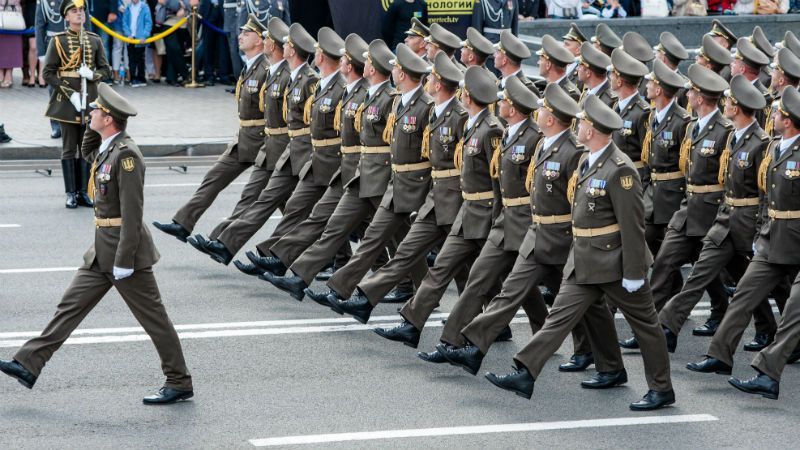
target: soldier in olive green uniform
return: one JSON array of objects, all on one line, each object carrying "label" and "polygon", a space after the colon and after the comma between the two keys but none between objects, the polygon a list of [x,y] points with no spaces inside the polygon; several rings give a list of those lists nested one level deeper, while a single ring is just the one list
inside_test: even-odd
[{"label": "soldier in olive green uniform", "polygon": [[596,26],[594,37],[593,35],[590,41],[597,49],[610,56],[614,49],[622,46],[622,40],[606,23],[601,23]]},{"label": "soldier in olive green uniform", "polygon": [[[656,58],[666,65],[670,69],[680,74],[678,67],[684,60],[689,59],[689,53],[680,41],[670,32],[661,32],[659,39],[659,44],[653,47]],[[688,113],[692,113],[691,109],[688,105],[686,95],[686,89],[680,88],[674,97],[680,107],[687,108]]]},{"label": "soldier in olive green uniform", "polygon": [[[736,293],[731,301],[728,311],[709,346],[706,359],[701,362],[687,364],[688,369],[699,372],[731,374],[734,353],[740,339],[749,322],[752,311],[767,298],[771,290],[788,276],[794,279],[800,268],[800,194],[800,143],[798,132],[800,95],[793,88],[784,90],[780,106],[774,114],[775,126],[782,135],[780,140],[774,140],[767,148],[767,153],[759,171],[759,178],[766,190],[766,199],[762,206],[768,210],[768,219],[758,232],[755,244],[755,254],[746,271],[738,283]],[[786,358],[790,348],[782,348],[773,358]],[[755,362],[757,369],[760,363],[758,357]],[[775,371],[770,371],[771,376],[777,375]],[[788,321],[795,319],[785,316]]]},{"label": "soldier in olive green uniform", "polygon": [[32,388],[45,365],[87,315],[112,287],[116,288],[135,317],[153,342],[159,355],[166,382],[158,393],[143,399],[145,404],[165,404],[193,397],[192,380],[185,363],[179,339],[163,305],[152,267],[160,257],[142,220],[144,199],[145,164],[137,145],[125,131],[128,117],[137,115],[137,110],[105,83],[99,83],[97,99],[91,105],[91,128],[101,136],[98,148],[88,149],[82,157],[93,160],[89,191],[95,202],[95,241],[84,256],[84,261],[64,295],[55,315],[40,336],[27,341],[17,352],[12,361],[0,361],[0,370],[16,379],[27,388]]},{"label": "soldier in olive green uniform", "polygon": [[[562,36],[564,46],[577,58],[580,56],[580,48],[584,42],[589,42],[589,40],[575,23],[571,23],[570,28],[566,35]],[[577,72],[579,61],[577,60],[567,66],[566,72],[571,82],[581,91],[583,90],[583,83],[579,80]]]},{"label": "soldier in olive green uniform", "polygon": [[[486,69],[474,66],[467,69],[462,83],[461,100],[469,115],[462,138],[454,151],[455,167],[461,170],[460,184],[464,201],[439,254],[413,297],[401,309],[400,314],[418,330],[422,329],[431,312],[438,304],[445,290],[456,274],[462,270],[464,262],[475,258],[485,243],[494,218],[499,211],[489,167],[492,159],[493,151],[501,145],[502,128],[496,117],[489,111],[488,106],[496,100],[496,86],[493,75]],[[334,309],[352,315],[362,323],[366,323],[377,302],[374,298],[358,295],[346,301],[342,301],[332,296],[328,297]],[[350,293],[329,283],[334,290],[342,296]]]},{"label": "soldier in olive green uniform", "polygon": [[462,70],[466,69],[455,58],[455,52],[462,47],[462,42],[460,38],[437,23],[433,23],[430,27],[430,33],[425,39],[426,45],[427,61],[434,62],[437,54],[443,52],[451,59],[454,64]]},{"label": "soldier in olive green uniform", "polygon": [[472,27],[468,27],[465,40],[461,42],[461,46],[460,61],[464,67],[468,67],[476,65],[486,68],[486,62],[494,53],[494,44],[484,36],[476,29]]},{"label": "soldier in olive green uniform", "polygon": [[500,35],[500,41],[494,45],[495,49],[494,58],[494,67],[500,72],[501,76],[499,87],[504,90],[506,80],[511,77],[518,77],[535,95],[540,96],[540,92],[534,84],[523,72],[521,68],[522,61],[531,57],[530,49],[519,38],[515,36],[508,30],[503,30]]},{"label": "soldier in olive green uniform", "polygon": [[[540,329],[548,313],[545,304],[538,294],[537,285],[547,277],[562,279],[562,270],[572,243],[570,202],[567,197],[569,181],[576,169],[583,150],[568,127],[579,111],[576,103],[561,89],[551,83],[546,89],[537,114],[537,121],[541,126],[545,136],[540,140],[525,133],[523,124],[516,135],[509,133],[510,140],[503,148],[513,150],[519,144],[535,148],[528,171],[528,183],[532,221],[519,247],[519,254],[510,273],[504,282],[500,294],[494,297],[483,312],[457,330],[447,330],[453,320],[452,311],[442,338],[443,343],[436,347],[448,361],[461,367],[473,374],[477,372],[485,355],[501,331],[510,323],[520,306],[525,309],[534,333]],[[527,103],[512,84],[506,91],[514,108]]]},{"label": "soldier in olive green uniform", "polygon": [[[749,39],[757,49],[766,55],[771,61],[775,56],[777,51],[766,36],[760,26],[756,25]],[[771,86],[772,77],[770,65],[764,65],[759,72],[758,78],[762,85],[763,85],[769,89]]]},{"label": "soldier in olive green uniform", "polygon": [[[85,9],[83,0],[64,0],[60,6],[60,13],[68,27],[64,32],[56,34],[50,39],[42,65],[42,78],[53,88],[45,116],[60,123],[62,142],[61,162],[66,194],[66,207],[72,209],[80,205],[89,207],[93,205],[86,192],[86,187],[89,180],[89,167],[87,162],[79,157],[84,134],[93,135],[92,130],[86,131],[87,116],[86,105],[97,97],[97,82],[111,77],[111,69],[106,58],[106,51],[99,36],[83,29],[85,18]],[[85,79],[86,92],[82,92],[82,84]]]},{"label": "soldier in olive green uniform", "polygon": [[596,389],[613,387],[628,382],[619,348],[614,345],[615,333],[598,331],[614,328],[613,317],[601,298],[605,297],[627,317],[642,345],[645,375],[649,389],[643,399],[630,405],[631,410],[652,410],[674,403],[675,399],[671,384],[669,362],[664,335],[659,325],[646,277],[652,259],[644,238],[644,206],[638,174],[630,159],[615,146],[610,134],[622,126],[621,118],[595,97],[590,96],[581,114],[578,139],[592,152],[582,158],[575,176],[572,206],[573,245],[564,269],[565,277],[552,309],[543,326],[523,349],[515,355],[516,371],[508,375],[486,374],[487,379],[497,386],[528,398],[532,397],[535,378],[575,325],[584,317],[592,334],[592,342],[607,355],[595,354],[598,372],[591,380],[583,382],[583,387]]},{"label": "soldier in olive green uniform", "polygon": [[[759,201],[758,174],[769,140],[754,119],[754,111],[763,108],[763,95],[740,75],[731,79],[731,88],[726,93],[725,114],[736,126],[735,131],[729,134],[720,162],[718,177],[724,188],[724,199],[710,228],[703,239],[703,247],[681,291],[666,303],[659,314],[660,321],[665,329],[671,349],[677,345],[677,337],[695,305],[699,302],[707,285],[715,282],[722,269],[727,267],[737,280],[742,276],[753,254],[753,241],[758,229]],[[771,307],[766,301],[756,312],[768,317],[773,316]],[[715,322],[706,323],[715,332],[723,317],[717,317]],[[757,317],[756,323],[763,322],[768,326],[768,322]],[[761,325],[761,331],[770,331]]]},{"label": "soldier in olive green uniform", "polygon": [[649,171],[642,159],[642,149],[649,125],[650,104],[639,95],[638,86],[642,85],[642,81],[645,75],[649,72],[645,64],[637,60],[622,49],[616,49],[612,52],[611,65],[608,71],[610,85],[617,99],[614,109],[623,120],[623,126],[613,133],[613,139],[618,148],[632,160],[639,173],[644,188],[649,184]]},{"label": "soldier in olive green uniform", "polygon": [[731,76],[730,71],[730,65],[733,59],[732,55],[728,49],[722,46],[710,35],[706,34],[703,38],[701,47],[695,58],[695,62],[713,71],[723,77],[726,81],[730,81]]},{"label": "soldier in olive green uniform", "polygon": [[[664,240],[655,258],[651,280],[655,308],[658,312],[674,294],[672,290],[674,279],[682,276],[679,270],[683,264],[695,262],[703,244],[702,240],[713,223],[724,195],[724,186],[719,182],[720,158],[727,157],[724,153],[733,126],[718,109],[719,98],[728,87],[728,83],[717,74],[702,66],[693,63],[688,72],[690,82],[685,85],[689,104],[698,115],[697,119],[689,122],[680,150],[679,169],[685,174],[687,185],[687,195],[669,222]],[[727,295],[720,280],[706,284],[713,305],[710,319],[721,320],[727,306]],[[624,348],[636,348],[636,338],[630,338],[624,342]]]},{"label": "soldier in olive green uniform", "polygon": [[582,45],[578,68],[578,78],[583,83],[584,87],[577,104],[581,109],[586,97],[591,94],[596,96],[608,106],[612,108],[617,99],[612,90],[607,77],[608,67],[611,63],[610,57],[595,48],[594,46],[587,42]]},{"label": "soldier in olive green uniform", "polygon": [[761,128],[765,127],[767,116],[770,112],[772,100],[770,93],[767,87],[763,85],[759,79],[759,75],[763,67],[769,65],[769,58],[762,52],[756,48],[749,38],[740,38],[737,42],[736,52],[731,67],[731,75],[742,75],[756,87],[762,94],[768,107],[763,110],[756,112],[756,118]]},{"label": "soldier in olive green uniform", "polygon": [[549,35],[545,35],[542,39],[542,48],[535,53],[539,56],[538,62],[539,74],[544,77],[547,83],[555,83],[577,102],[580,96],[580,92],[577,88],[570,80],[565,68],[576,59],[564,46]]},{"label": "soldier in olive green uniform", "polygon": [[[730,53],[732,47],[736,46],[737,37],[731,30],[721,23],[717,18],[712,21],[712,28],[705,36],[711,37],[717,44],[721,46]],[[730,80],[732,76],[730,66],[725,66],[719,74],[726,80]]]},{"label": "soldier in olive green uniform", "polygon": [[467,120],[467,112],[455,94],[463,75],[446,55],[441,53],[436,55],[435,62],[427,81],[428,93],[434,98],[435,104],[430,113],[429,124],[424,132],[423,149],[431,162],[433,182],[424,203],[419,209],[417,216],[409,231],[388,263],[358,284],[358,294],[366,298],[372,305],[377,305],[397,282],[401,280],[418,261],[434,248],[442,244],[448,235],[462,202],[459,180],[460,171],[455,168],[454,154],[463,134],[464,125]]},{"label": "soldier in olive green uniform", "polygon": [[[240,175],[252,166],[264,145],[264,106],[261,101],[261,89],[268,76],[269,64],[263,52],[262,33],[267,29],[252,15],[244,26],[240,27],[239,43],[247,59],[245,68],[239,78],[236,89],[236,100],[238,105],[239,129],[234,139],[208,172],[190,200],[179,209],[174,216],[171,223],[152,223],[156,228],[185,242],[191,233],[199,219],[211,205],[221,191],[227,187]],[[248,186],[243,192],[239,203],[233,211],[241,214],[243,208],[250,206],[260,191]],[[257,176],[255,181],[259,186],[261,182]]]},{"label": "soldier in olive green uniform", "polygon": [[[625,53],[647,66],[655,59],[655,53],[653,48],[645,38],[637,33],[633,32],[628,32],[623,37],[623,42],[619,49],[624,50]],[[647,80],[640,78],[640,83],[638,86],[638,91],[641,97],[647,99]],[[644,186],[647,184],[643,178]],[[613,52],[609,56],[613,55]],[[632,160],[637,161],[637,159]]]},{"label": "soldier in olive green uniform", "polygon": [[430,35],[430,29],[425,25],[416,17],[412,17],[410,21],[412,26],[405,32],[406,36],[404,43],[416,54],[426,60],[427,54],[426,43],[425,38]]},{"label": "soldier in olive green uniform", "polygon": [[[346,38],[344,57],[341,61],[342,74],[346,74],[346,92],[337,106],[338,111],[335,115],[339,122],[334,125],[341,132],[341,166],[333,176],[323,196],[317,201],[308,217],[289,232],[266,240],[257,245],[258,253],[263,254],[275,253],[280,254],[284,249],[300,245],[303,250],[309,246],[308,240],[314,241],[321,235],[327,223],[344,194],[344,187],[355,176],[361,152],[359,134],[360,124],[356,126],[356,120],[360,119],[359,112],[366,97],[369,83],[363,76],[368,46],[366,42],[354,33]],[[247,264],[240,261],[233,261],[237,268],[248,275],[260,275],[265,270],[254,264]],[[344,254],[349,258],[349,245],[344,244]]]},{"label": "soldier in olive green uniform", "polygon": [[773,63],[769,65],[772,69],[771,82],[772,103],[769,116],[767,117],[764,129],[766,133],[772,137],[777,137],[779,136],[774,127],[774,114],[775,110],[780,103],[783,90],[788,87],[792,87],[797,88],[800,82],[800,58],[790,50],[786,48],[781,48],[776,54]]}]

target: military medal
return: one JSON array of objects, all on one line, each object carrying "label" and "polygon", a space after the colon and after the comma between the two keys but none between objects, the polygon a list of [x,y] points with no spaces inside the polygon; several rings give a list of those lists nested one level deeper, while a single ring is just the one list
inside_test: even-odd
[{"label": "military medal", "polygon": [[368,107],[367,110],[366,118],[367,120],[372,122],[377,121],[380,117],[378,113],[379,112],[378,107],[373,105]]},{"label": "military medal", "polygon": [[278,98],[281,96],[281,92],[280,85],[277,83],[273,83],[271,87],[271,92],[270,94],[272,98]]},{"label": "military medal", "polygon": [[587,191],[588,194],[593,197],[598,196],[606,196],[606,189],[605,191],[606,184],[606,180],[592,178],[590,181]]},{"label": "military medal", "polygon": [[669,131],[663,131],[661,135],[662,139],[661,140],[662,145],[672,145],[673,141],[673,132]]},{"label": "military medal", "polygon": [[408,133],[416,131],[416,126],[417,120],[416,116],[404,116],[402,120],[402,130]]},{"label": "military medal", "polygon": [[794,178],[800,176],[800,164],[796,161],[787,161],[785,173],[787,177]]},{"label": "military medal", "polygon": [[749,153],[748,153],[744,151],[740,151],[737,155],[737,164],[740,169],[743,169],[747,167],[749,160]]},{"label": "military medal", "polygon": [[299,103],[299,102],[301,98],[301,89],[296,87],[292,90],[291,97],[294,103]]},{"label": "military medal", "polygon": [[252,94],[258,91],[258,80],[256,79],[250,79],[246,81],[247,92],[251,94]]},{"label": "military medal", "polygon": [[632,135],[632,128],[633,126],[632,121],[626,120],[623,123],[623,127],[620,133],[621,133],[622,136],[628,136]]},{"label": "military medal", "polygon": [[548,161],[544,163],[543,172],[544,176],[549,180],[552,180],[559,177],[560,173],[560,162]]},{"label": "military medal", "polygon": [[452,132],[453,131],[451,127],[447,127],[441,126],[443,127],[439,127],[439,141],[443,144],[447,144],[451,143],[454,139]]},{"label": "military medal", "polygon": [[520,145],[512,147],[511,157],[514,162],[520,162],[524,160],[525,158],[525,146],[523,145]]},{"label": "military medal", "polygon": [[478,153],[478,138],[474,137],[468,141],[467,148],[467,152],[469,155],[473,155],[477,153]]},{"label": "military medal", "polygon": [[702,145],[701,151],[700,152],[702,156],[709,156],[714,154],[715,153],[715,149],[714,147],[716,143],[716,141],[710,140],[703,140]]}]

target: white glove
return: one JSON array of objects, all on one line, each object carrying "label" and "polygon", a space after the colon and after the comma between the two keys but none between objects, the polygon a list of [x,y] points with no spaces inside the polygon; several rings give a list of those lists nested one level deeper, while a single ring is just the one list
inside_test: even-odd
[{"label": "white glove", "polygon": [[636,280],[629,280],[623,278],[622,283],[622,287],[626,289],[629,293],[633,293],[637,291],[644,285],[645,281],[644,279]]},{"label": "white glove", "polygon": [[130,269],[122,268],[115,266],[113,268],[113,275],[115,280],[121,280],[130,276],[134,273],[134,269]]},{"label": "white glove", "polygon": [[69,99],[71,103],[78,112],[82,111],[80,94],[77,92],[75,92],[70,95]]},{"label": "white glove", "polygon": [[78,72],[79,73],[81,77],[91,80],[94,78],[94,71],[93,71],[83,64],[79,69]]}]

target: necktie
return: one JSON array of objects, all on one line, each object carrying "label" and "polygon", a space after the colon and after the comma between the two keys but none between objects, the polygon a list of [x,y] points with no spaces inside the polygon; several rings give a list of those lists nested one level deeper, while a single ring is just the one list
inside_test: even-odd
[{"label": "necktie", "polygon": [[403,104],[402,97],[398,103],[398,106],[397,111],[398,111],[402,110],[404,105]]},{"label": "necktie", "polygon": [[731,141],[731,147],[735,146],[736,143],[738,139],[736,135],[735,133]]},{"label": "necktie", "polygon": [[432,110],[431,118],[430,118],[429,122],[431,123],[435,122],[438,116],[437,115],[435,111],[436,110]]},{"label": "necktie", "polygon": [[658,128],[659,124],[659,121],[657,117],[655,119],[654,117],[652,128],[654,131]]},{"label": "necktie", "polygon": [[581,164],[580,171],[580,175],[582,176],[585,174],[589,167],[588,160],[586,160]]},{"label": "necktie", "polygon": [[695,140],[697,137],[699,133],[699,124],[697,124],[693,127],[692,132],[692,140]]}]

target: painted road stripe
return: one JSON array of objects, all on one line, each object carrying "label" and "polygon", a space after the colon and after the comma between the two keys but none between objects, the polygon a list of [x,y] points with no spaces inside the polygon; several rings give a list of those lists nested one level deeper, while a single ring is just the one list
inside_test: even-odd
[{"label": "painted road stripe", "polygon": [[0,274],[12,274],[35,273],[60,272],[70,271],[74,271],[78,269],[78,267],[52,267],[48,268],[33,268],[11,269],[0,269]]},{"label": "painted road stripe", "polygon": [[19,224],[0,224],[0,228],[19,228],[22,226]]},{"label": "painted road stripe", "polygon": [[672,424],[718,421],[717,417],[707,414],[693,414],[691,415],[680,415],[633,417],[562,421],[469,426],[390,430],[363,432],[289,436],[261,439],[253,439],[249,441],[253,446],[260,447],[327,443],[357,441],[377,440],[445,436],[544,431],[555,430],[597,428],[626,426]]}]

